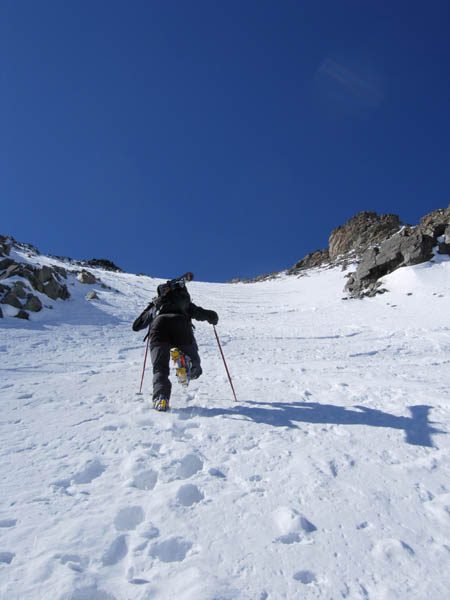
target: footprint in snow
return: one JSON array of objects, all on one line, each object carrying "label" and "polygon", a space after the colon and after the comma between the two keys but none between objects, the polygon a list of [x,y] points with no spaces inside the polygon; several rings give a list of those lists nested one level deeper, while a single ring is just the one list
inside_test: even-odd
[{"label": "footprint in snow", "polygon": [[194,429],[199,428],[199,424],[194,422],[190,423],[189,421],[184,427],[180,426],[176,423],[173,424],[171,430],[174,440],[181,441],[189,440],[193,437],[191,433],[189,433],[189,429]]},{"label": "footprint in snow", "polygon": [[15,553],[4,551],[0,551],[0,563],[8,564],[12,564],[11,563],[15,556]]},{"label": "footprint in snow", "polygon": [[201,459],[197,455],[193,454],[189,454],[182,459],[176,472],[177,478],[183,479],[187,479],[203,469],[203,463]]},{"label": "footprint in snow", "polygon": [[138,417],[136,420],[137,425],[144,428],[145,427],[149,427],[153,426],[153,419],[145,415],[144,416]]},{"label": "footprint in snow", "polygon": [[103,394],[99,394],[93,398],[92,402],[95,403],[100,403],[107,399],[106,398]]},{"label": "footprint in snow", "polygon": [[154,543],[151,547],[149,552],[149,556],[160,559],[160,561],[168,563],[173,562],[180,562],[184,560],[188,552],[192,547],[192,543],[188,541],[184,540],[180,537],[173,537],[161,542]]},{"label": "footprint in snow", "polygon": [[0,528],[10,528],[15,526],[17,522],[17,519],[2,519],[4,520],[0,520]]},{"label": "footprint in snow", "polygon": [[114,525],[118,531],[129,531],[133,530],[144,521],[145,515],[143,509],[139,506],[130,506],[122,509],[118,512],[114,520]]},{"label": "footprint in snow", "polygon": [[381,540],[375,544],[372,553],[376,558],[387,562],[391,564],[403,564],[407,561],[412,559],[415,555],[415,551],[406,543],[400,540],[390,538]]},{"label": "footprint in snow", "polygon": [[204,499],[203,493],[199,490],[197,486],[192,484],[185,484],[180,487],[177,493],[177,499],[178,503],[184,506],[188,507],[193,505],[199,502]]},{"label": "footprint in snow", "polygon": [[223,472],[216,468],[210,468],[208,472],[211,476],[219,478],[226,478],[226,476]]},{"label": "footprint in snow", "polygon": [[152,469],[148,469],[139,472],[134,475],[130,486],[142,490],[148,491],[153,490],[157,482],[158,478],[158,473]]},{"label": "footprint in snow", "polygon": [[152,524],[154,523],[148,522],[143,525],[143,526],[139,528],[138,533],[141,537],[147,540],[150,540],[159,537],[160,533],[159,529]]},{"label": "footprint in snow", "polygon": [[313,583],[317,581],[314,573],[305,569],[294,574],[293,579],[300,582],[303,584],[309,584]]},{"label": "footprint in snow", "polygon": [[75,474],[71,479],[72,483],[79,484],[89,484],[95,479],[102,475],[106,468],[98,459],[94,459],[87,462],[82,470]]},{"label": "footprint in snow", "polygon": [[61,564],[65,565],[72,570],[79,573],[83,572],[87,568],[89,564],[89,558],[81,556],[74,554],[57,554],[54,558],[59,560]]},{"label": "footprint in snow", "polygon": [[102,475],[106,468],[97,458],[93,460],[89,461],[85,464],[84,468],[71,477],[54,481],[50,485],[56,488],[60,488],[63,490],[67,490],[72,484],[89,484],[95,479]]},{"label": "footprint in snow", "polygon": [[288,507],[281,507],[273,513],[273,520],[280,534],[282,534],[274,541],[289,544],[300,542],[302,538],[312,533],[317,530],[317,527],[306,518],[295,510]]},{"label": "footprint in snow", "polygon": [[338,473],[338,468],[335,460],[331,460],[329,463],[329,468],[331,473],[333,477],[337,477]]},{"label": "footprint in snow", "polygon": [[126,535],[119,535],[111,544],[107,551],[103,554],[102,558],[102,562],[103,566],[111,566],[115,565],[123,559],[127,555],[128,551],[128,547],[127,542]]},{"label": "footprint in snow", "polygon": [[116,600],[115,596],[103,590],[97,588],[96,584],[89,586],[75,589],[70,596],[68,600]]}]

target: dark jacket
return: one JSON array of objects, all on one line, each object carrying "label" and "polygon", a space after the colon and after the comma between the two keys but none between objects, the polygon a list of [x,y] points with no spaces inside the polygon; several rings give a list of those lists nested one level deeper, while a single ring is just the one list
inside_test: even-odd
[{"label": "dark jacket", "polygon": [[163,286],[159,286],[158,291],[159,295],[154,298],[133,324],[133,330],[138,331],[150,326],[155,318],[160,315],[167,314],[181,314],[185,316],[190,320],[207,321],[211,324],[216,325],[218,321],[218,315],[213,311],[204,309],[191,302],[190,296],[185,286],[178,285],[166,291]]}]

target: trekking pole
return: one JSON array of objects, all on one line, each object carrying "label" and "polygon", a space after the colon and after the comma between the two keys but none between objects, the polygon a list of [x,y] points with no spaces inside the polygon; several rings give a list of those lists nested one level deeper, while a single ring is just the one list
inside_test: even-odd
[{"label": "trekking pole", "polygon": [[143,368],[141,380],[140,389],[138,393],[138,395],[142,395],[142,388],[144,377],[146,363],[149,345],[149,334],[147,334],[147,341],[145,355]]},{"label": "trekking pole", "polygon": [[225,359],[220,342],[215,326],[213,324],[214,331],[220,351],[224,364],[232,390],[234,397],[234,399],[237,403],[237,399],[236,394],[234,389],[229,371]]}]

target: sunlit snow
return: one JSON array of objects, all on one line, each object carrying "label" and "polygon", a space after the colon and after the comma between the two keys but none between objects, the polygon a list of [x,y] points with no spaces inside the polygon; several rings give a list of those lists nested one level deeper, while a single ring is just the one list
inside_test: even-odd
[{"label": "sunlit snow", "polygon": [[[32,315],[29,322],[15,320],[10,309],[0,323],[1,470],[0,475],[0,597],[9,600],[219,600],[338,599],[407,600],[445,599],[450,587],[450,451],[449,429],[450,303],[450,262],[437,262],[400,269],[383,280],[390,293],[359,301],[344,299],[345,273],[339,269],[311,271],[302,278],[284,277],[263,283],[230,285],[193,282],[188,286],[194,303],[219,313],[218,331],[237,395],[235,404],[211,325],[198,322],[196,332],[205,374],[186,391],[174,384],[170,412],[164,415],[151,410],[151,370],[146,371],[143,396],[138,396],[144,353],[143,332],[133,333],[131,323],[152,297],[160,280],[94,270],[109,289],[79,283],[73,274],[67,283],[72,299],[53,301],[41,295],[43,304],[54,307]],[[64,264],[48,257],[32,256],[34,264]],[[95,289],[100,299],[88,302],[84,296]]]}]

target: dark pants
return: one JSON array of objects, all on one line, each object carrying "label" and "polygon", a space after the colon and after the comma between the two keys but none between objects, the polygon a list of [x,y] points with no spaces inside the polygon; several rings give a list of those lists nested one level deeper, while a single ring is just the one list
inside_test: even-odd
[{"label": "dark pants", "polygon": [[150,339],[151,359],[153,367],[153,398],[163,395],[168,399],[170,398],[171,388],[171,383],[169,377],[170,370],[169,365],[171,348],[178,348],[191,359],[191,379],[195,379],[199,377],[202,372],[197,344],[193,334],[192,327],[190,319],[180,314],[161,314],[153,322],[150,331]]}]

